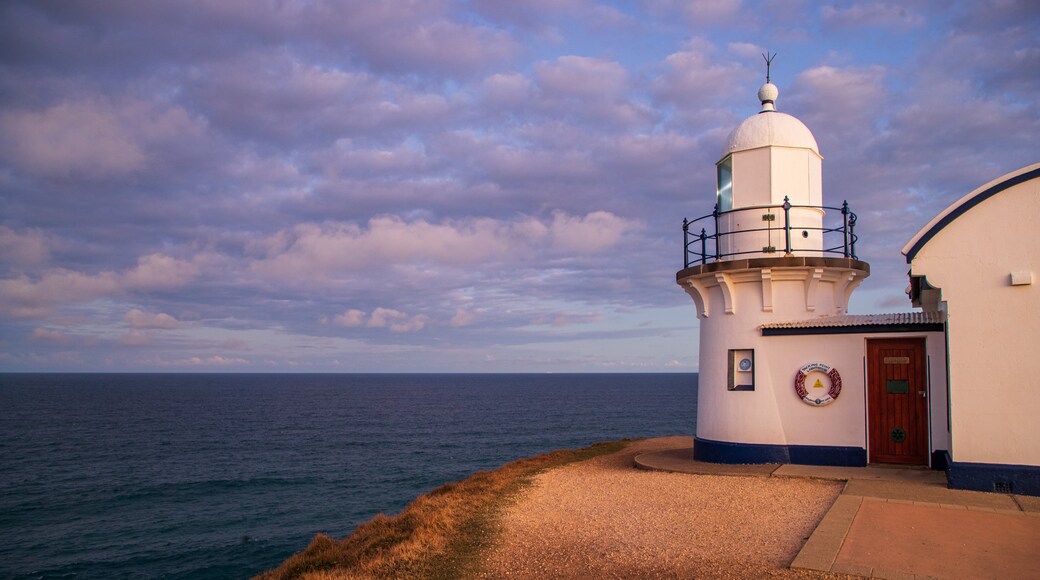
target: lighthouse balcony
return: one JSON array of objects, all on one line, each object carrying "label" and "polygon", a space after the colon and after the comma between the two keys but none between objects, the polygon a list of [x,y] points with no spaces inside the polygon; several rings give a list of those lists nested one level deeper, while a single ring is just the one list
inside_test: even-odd
[{"label": "lighthouse balcony", "polygon": [[786,196],[783,204],[750,206],[721,211],[717,204],[712,213],[692,220],[683,219],[684,253],[684,269],[726,261],[765,258],[784,258],[801,257],[858,259],[856,255],[857,236],[855,232],[857,217],[845,202],[839,207],[792,204]]}]

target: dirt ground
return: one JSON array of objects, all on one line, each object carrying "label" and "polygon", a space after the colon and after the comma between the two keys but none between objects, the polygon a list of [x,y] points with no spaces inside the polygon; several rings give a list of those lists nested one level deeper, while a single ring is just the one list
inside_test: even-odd
[{"label": "dirt ground", "polygon": [[500,540],[484,561],[483,578],[692,577],[821,577],[814,573],[786,568],[842,490],[842,483],[800,479],[710,476],[643,471],[633,468],[633,457],[640,453],[678,447],[692,447],[691,437],[669,437],[636,442],[622,452],[544,472],[503,510]]}]

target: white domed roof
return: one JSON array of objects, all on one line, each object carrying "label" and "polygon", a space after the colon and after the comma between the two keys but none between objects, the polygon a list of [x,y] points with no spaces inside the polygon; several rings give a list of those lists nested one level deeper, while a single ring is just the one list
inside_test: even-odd
[{"label": "white domed roof", "polygon": [[726,141],[722,154],[722,158],[734,152],[769,146],[789,147],[810,149],[819,155],[818,145],[811,131],[798,119],[790,115],[776,111],[773,103],[779,93],[774,84],[768,83],[759,90],[759,97],[762,102],[763,108],[761,112],[746,119],[732,131]]}]

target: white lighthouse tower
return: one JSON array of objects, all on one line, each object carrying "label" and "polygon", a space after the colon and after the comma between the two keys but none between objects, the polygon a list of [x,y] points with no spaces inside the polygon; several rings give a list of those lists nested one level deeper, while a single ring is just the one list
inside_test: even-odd
[{"label": "white lighthouse tower", "polygon": [[716,208],[709,216],[685,222],[686,266],[676,274],[677,283],[694,299],[700,324],[699,380],[695,459],[729,463],[785,462],[847,464],[862,464],[862,406],[828,405],[837,398],[827,364],[809,370],[806,397],[800,397],[790,383],[799,367],[790,365],[806,356],[804,339],[798,346],[763,334],[763,325],[845,315],[851,293],[869,274],[869,265],[855,258],[855,215],[844,205],[825,207],[822,188],[822,157],[813,134],[800,120],[777,110],[778,87],[771,83],[767,72],[766,83],[758,90],[761,110],[738,125],[729,135],[717,164]]}]

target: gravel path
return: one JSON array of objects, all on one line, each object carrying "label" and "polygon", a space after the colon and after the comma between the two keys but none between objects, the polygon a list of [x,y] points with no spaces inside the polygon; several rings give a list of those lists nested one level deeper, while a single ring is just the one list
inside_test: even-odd
[{"label": "gravel path", "polygon": [[500,539],[484,561],[484,578],[692,577],[817,577],[821,575],[786,568],[841,491],[841,483],[796,479],[709,476],[641,471],[633,467],[632,458],[639,453],[692,445],[691,437],[670,437],[637,442],[622,452],[542,473],[503,510]]}]

